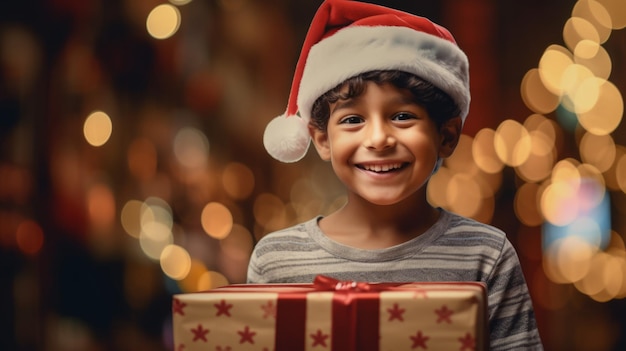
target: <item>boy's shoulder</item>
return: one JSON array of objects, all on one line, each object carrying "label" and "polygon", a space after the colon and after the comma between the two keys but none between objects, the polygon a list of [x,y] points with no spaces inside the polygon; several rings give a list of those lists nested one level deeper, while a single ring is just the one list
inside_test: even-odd
[{"label": "boy's shoulder", "polygon": [[316,227],[316,222],[319,217],[316,217],[309,220],[295,224],[291,226],[271,232],[260,238],[256,245],[257,246],[270,245],[279,243],[283,243],[286,241],[291,241],[296,242],[310,239],[309,238],[309,232]]},{"label": "boy's shoulder", "polygon": [[485,223],[472,218],[467,217],[450,212],[444,211],[446,213],[447,221],[447,227],[442,237],[445,238],[457,238],[465,241],[474,240],[488,240],[500,245],[507,240],[507,236],[505,232],[496,226]]}]

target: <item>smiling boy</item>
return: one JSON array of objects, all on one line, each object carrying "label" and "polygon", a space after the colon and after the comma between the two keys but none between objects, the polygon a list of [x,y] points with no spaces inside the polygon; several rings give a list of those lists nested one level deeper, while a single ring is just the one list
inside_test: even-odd
[{"label": "smiling boy", "polygon": [[316,13],[306,38],[298,64],[286,113],[269,123],[264,138],[264,144],[271,155],[282,162],[294,162],[304,156],[311,140],[322,160],[329,161],[338,178],[346,186],[347,200],[344,206],[332,213],[265,236],[257,244],[251,257],[248,273],[248,283],[310,283],[316,275],[323,274],[342,280],[377,282],[478,281],[487,285],[490,350],[542,350],[532,304],[516,252],[504,233],[496,228],[430,205],[426,195],[427,182],[444,159],[453,153],[470,106],[469,79],[467,58],[446,29],[421,17],[375,5],[345,0],[326,0]]}]

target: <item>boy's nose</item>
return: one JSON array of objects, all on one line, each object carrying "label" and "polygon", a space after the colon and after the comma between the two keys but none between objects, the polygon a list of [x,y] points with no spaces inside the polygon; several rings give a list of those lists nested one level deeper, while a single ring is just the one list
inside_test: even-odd
[{"label": "boy's nose", "polygon": [[396,139],[390,131],[388,126],[380,123],[372,123],[367,129],[367,133],[366,137],[364,141],[364,145],[369,149],[376,150],[382,150],[387,149],[393,147],[396,143]]}]

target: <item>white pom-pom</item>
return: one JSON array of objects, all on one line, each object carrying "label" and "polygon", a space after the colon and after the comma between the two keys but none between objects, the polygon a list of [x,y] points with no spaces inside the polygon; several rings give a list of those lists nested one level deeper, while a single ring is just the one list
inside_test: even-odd
[{"label": "white pom-pom", "polygon": [[266,127],[263,138],[263,143],[268,153],[277,160],[286,163],[297,162],[305,156],[308,150],[310,143],[310,137],[308,131],[307,124],[303,119],[298,116],[289,116],[281,115],[270,121]]}]

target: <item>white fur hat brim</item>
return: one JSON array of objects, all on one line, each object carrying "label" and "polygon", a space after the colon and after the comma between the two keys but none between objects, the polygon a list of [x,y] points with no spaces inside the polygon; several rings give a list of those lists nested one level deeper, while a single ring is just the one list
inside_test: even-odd
[{"label": "white fur hat brim", "polygon": [[404,27],[390,26],[356,26],[345,28],[318,43],[311,48],[304,68],[297,99],[300,114],[304,120],[310,120],[312,106],[320,96],[350,78],[366,72],[377,70],[398,70],[413,74],[431,83],[449,95],[456,103],[461,111],[461,117],[464,121],[468,113],[470,104],[469,81],[469,66],[467,56],[454,43],[429,34]]}]

